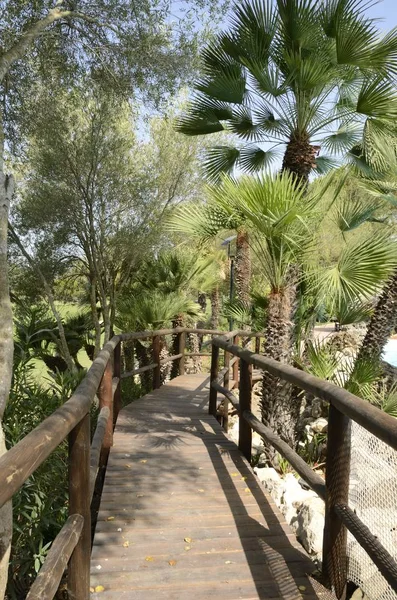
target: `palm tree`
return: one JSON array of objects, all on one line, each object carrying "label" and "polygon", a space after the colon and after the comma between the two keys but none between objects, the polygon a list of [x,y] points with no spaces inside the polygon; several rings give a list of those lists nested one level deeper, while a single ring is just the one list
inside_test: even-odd
[{"label": "palm tree", "polygon": [[[386,215],[391,212],[392,218],[395,219],[395,209],[397,205],[397,130],[384,121],[379,121],[376,127],[367,128],[361,144],[357,144],[352,150],[349,155],[360,186],[374,197],[376,207],[382,207]],[[379,361],[385,346],[396,326],[397,320],[397,269],[383,288],[369,323],[366,334],[356,361]]]},{"label": "palm tree", "polygon": [[[323,194],[323,188],[315,195],[309,194],[300,186],[296,186],[293,174],[282,174],[276,177],[262,175],[241,177],[237,181],[228,176],[224,177],[220,184],[211,189],[208,207],[227,207],[233,219],[233,205],[236,212],[244,214],[246,226],[249,232],[252,250],[256,254],[268,287],[267,319],[264,348],[266,355],[283,363],[292,363],[295,346],[295,314],[298,303],[297,288],[302,282],[320,298],[325,295],[338,303],[343,298],[351,302],[370,297],[387,278],[397,263],[395,244],[388,236],[371,232],[371,236],[363,240],[348,242],[343,246],[334,264],[322,266],[316,248],[316,234],[322,220],[329,212],[335,201],[334,197],[319,210],[319,196]],[[295,428],[299,415],[300,404],[290,393],[290,388],[283,386],[277,378],[265,372],[263,380],[262,405],[262,420],[293,446],[295,439]],[[354,225],[348,222],[348,215],[342,215],[343,206],[333,207],[345,230]]]},{"label": "palm tree", "polygon": [[220,234],[225,235],[232,230],[236,233],[235,276],[235,292],[238,301],[248,307],[251,303],[250,287],[251,283],[251,257],[249,235],[245,222],[245,217],[241,211],[237,211],[235,206],[199,204],[183,204],[174,211],[168,221],[168,225],[171,230],[188,234],[190,238],[196,238],[200,244],[211,243],[210,249],[216,259],[220,264],[222,260],[213,249]]},{"label": "palm tree", "polygon": [[[125,294],[119,299],[117,307],[116,326],[122,331],[158,330],[168,326],[180,317],[184,318],[188,317],[197,318],[199,306],[182,293],[174,292],[166,292],[152,289],[149,294],[147,290]],[[127,353],[126,357],[129,361],[128,368],[134,369],[134,362],[133,358],[134,348],[140,367],[152,363],[150,344],[137,339],[132,345],[127,343]],[[151,390],[152,372],[143,372],[140,377],[142,387],[147,391]],[[161,342],[160,353],[165,352],[165,343]]]},{"label": "palm tree", "polygon": [[188,135],[200,135],[226,131],[235,134],[242,143],[237,147],[217,145],[209,152],[205,161],[210,177],[217,178],[221,172],[231,173],[235,168],[251,173],[259,171],[271,164],[277,157],[277,148],[284,147],[282,169],[291,173],[305,186],[312,171],[323,172],[335,162],[325,154],[318,156],[320,151],[340,155],[361,139],[364,124],[369,122],[376,126],[380,117],[392,120],[397,116],[397,100],[394,83],[397,61],[397,31],[393,30],[385,36],[381,36],[374,20],[366,16],[369,0],[244,0],[234,11],[229,32],[221,34],[202,51],[203,76],[195,85],[195,94],[187,114],[178,120],[178,130]]}]

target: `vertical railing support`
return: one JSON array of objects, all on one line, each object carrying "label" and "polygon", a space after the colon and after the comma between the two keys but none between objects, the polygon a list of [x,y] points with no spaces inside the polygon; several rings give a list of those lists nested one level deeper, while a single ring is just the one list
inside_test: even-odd
[{"label": "vertical railing support", "polygon": [[260,337],[256,337],[255,340],[255,353],[258,354],[260,353]]},{"label": "vertical railing support", "polygon": [[[214,381],[217,379],[219,370],[219,348],[212,343],[211,365],[210,376],[210,384]],[[210,385],[209,402],[209,414],[213,415],[216,419],[217,413],[217,391]]]},{"label": "vertical railing support", "polygon": [[103,448],[101,462],[101,466],[105,465],[110,448],[113,444],[113,428],[114,424],[113,417],[113,412],[114,408],[113,401],[113,371],[111,361],[110,359],[107,364],[98,390],[99,404],[99,411],[104,407],[108,407],[110,412],[102,447]]},{"label": "vertical railing support", "polygon": [[[233,379],[235,383],[233,387],[238,388],[239,384],[239,363],[240,359],[237,359],[233,365]],[[236,335],[233,339],[233,343],[234,345],[238,345],[239,339],[240,338]]]},{"label": "vertical railing support", "polygon": [[91,537],[90,492],[90,412],[79,422],[69,435],[69,514],[79,514],[83,516],[84,522],[81,535],[70,559],[68,573],[68,597],[72,600],[89,600],[90,594],[90,571]]},{"label": "vertical railing support", "polygon": [[[224,356],[224,360],[225,368],[229,367],[224,376],[224,387],[229,391],[230,383],[230,363],[231,357],[230,353],[225,350]],[[224,408],[223,413],[223,427],[226,432],[228,432],[228,424],[229,402],[226,396],[223,400],[223,404]]]},{"label": "vertical railing support", "polygon": [[252,366],[243,360],[240,360],[240,370],[239,393],[240,412],[239,421],[239,448],[248,461],[251,461],[252,443],[252,430],[250,426],[243,417],[243,414],[245,410],[251,411],[252,379]]},{"label": "vertical railing support", "polygon": [[186,338],[186,334],[183,330],[183,332],[179,332],[177,335],[177,342],[178,354],[182,354],[182,356],[179,360],[179,367],[178,371],[179,375],[184,375],[185,373],[185,356]]},{"label": "vertical railing support", "polygon": [[117,417],[121,409],[121,342],[119,342],[116,347],[114,351],[114,355],[113,376],[118,379],[118,383],[116,388],[114,392],[113,401],[113,422],[115,426]]},{"label": "vertical railing support", "polygon": [[160,360],[160,336],[157,335],[153,337],[152,344],[152,352],[153,362],[157,365],[153,371],[153,389],[157,389],[160,388],[161,384]]},{"label": "vertical railing support", "polygon": [[330,404],[328,424],[326,470],[326,497],[325,520],[323,551],[323,564],[324,574],[337,598],[344,600],[346,596],[347,576],[347,530],[343,523],[334,510],[335,505],[340,504],[348,505],[350,470],[351,428],[351,420]]}]

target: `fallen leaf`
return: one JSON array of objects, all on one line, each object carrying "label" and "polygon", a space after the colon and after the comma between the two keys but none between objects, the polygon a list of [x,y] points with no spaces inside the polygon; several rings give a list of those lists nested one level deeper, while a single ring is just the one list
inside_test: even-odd
[{"label": "fallen leaf", "polygon": [[146,556],[145,559],[146,560],[144,561],[151,562],[155,559],[151,556]]},{"label": "fallen leaf", "polygon": [[126,463],[125,468],[130,469],[131,469],[132,465],[131,467],[131,464],[127,464]]},{"label": "fallen leaf", "polygon": [[184,540],[186,543],[190,544],[192,541],[193,540],[189,537],[185,537]]},{"label": "fallen leaf", "polygon": [[301,585],[300,587],[299,585],[299,591],[306,591],[306,586]]},{"label": "fallen leaf", "polygon": [[123,544],[123,547],[127,548],[128,546],[129,548],[129,541],[125,541]]},{"label": "fallen leaf", "polygon": [[112,521],[116,518],[114,516],[111,516],[107,517],[106,521]]},{"label": "fallen leaf", "polygon": [[106,590],[105,589],[104,586],[100,585],[99,585],[95,587],[94,591],[98,593],[98,592],[102,592]]},{"label": "fallen leaf", "polygon": [[242,476],[244,477],[241,477],[242,482],[243,481],[247,480],[247,476]]},{"label": "fallen leaf", "polygon": [[251,491],[247,486],[247,489],[246,487],[244,491],[247,493],[251,493]]},{"label": "fallen leaf", "polygon": [[234,472],[235,473],[231,473],[232,478],[233,477],[237,477],[238,475],[238,473]]},{"label": "fallen leaf", "polygon": [[96,592],[95,591],[94,587],[90,587],[90,592],[92,593]]},{"label": "fallen leaf", "polygon": [[175,566],[177,563],[177,561],[175,560],[172,560],[168,561],[168,564],[171,566]]},{"label": "fallen leaf", "polygon": [[184,550],[185,548],[185,552],[186,551],[190,550],[192,548],[189,546],[185,546]]},{"label": "fallen leaf", "polygon": [[143,463],[146,463],[147,461],[147,459],[144,459],[139,462]]},{"label": "fallen leaf", "polygon": [[140,498],[138,497],[144,497],[144,494],[138,494],[140,493],[136,494],[136,497]]},{"label": "fallen leaf", "polygon": [[232,561],[225,561],[225,564],[232,564]]},{"label": "fallen leaf", "polygon": [[198,489],[198,491],[202,493],[206,491],[203,489]]}]

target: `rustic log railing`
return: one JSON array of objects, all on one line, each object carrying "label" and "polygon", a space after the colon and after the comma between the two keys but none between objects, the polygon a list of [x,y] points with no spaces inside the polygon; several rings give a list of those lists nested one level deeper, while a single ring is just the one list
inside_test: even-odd
[{"label": "rustic log railing", "polygon": [[[27,600],[52,600],[68,565],[67,587],[69,600],[88,600],[90,595],[91,507],[98,471],[106,465],[108,453],[113,443],[113,431],[121,404],[121,379],[153,370],[153,389],[160,387],[161,365],[177,361],[179,374],[185,374],[185,359],[190,356],[208,356],[209,352],[191,353],[185,351],[187,333],[202,335],[222,335],[226,332],[201,329],[176,328],[153,331],[146,331],[116,335],[106,344],[71,397],[38,426],[0,458],[0,507],[9,501],[35,471],[68,436],[69,443],[69,518],[53,542],[42,567],[27,596]],[[152,339],[152,363],[121,374],[121,342]],[[168,335],[176,335],[178,354],[160,360],[161,338]],[[90,417],[92,407],[96,400],[99,410],[96,429],[91,439]]]},{"label": "rustic log railing", "polygon": [[[211,379],[209,405],[209,412],[217,418],[218,392],[224,396],[224,413],[231,402],[239,416],[239,447],[247,459],[251,461],[252,431],[256,432],[279,452],[306,482],[326,503],[323,551],[323,574],[339,600],[345,598],[347,582],[347,530],[349,530],[364,549],[392,588],[397,593],[397,564],[394,559],[348,505],[348,494],[350,470],[350,425],[351,419],[397,451],[397,420],[342,388],[297,369],[258,354],[260,346],[259,336],[256,335],[255,353],[237,346],[237,337],[234,333],[212,339]],[[252,367],[263,370],[329,403],[329,411],[325,481],[286,443],[268,427],[259,421],[251,411]],[[240,365],[240,377],[233,371],[233,382],[239,381],[239,399],[231,391],[229,383],[229,369],[219,370],[219,350],[224,349],[225,365],[230,365],[236,358]],[[224,425],[227,431],[227,419]],[[234,369],[239,365],[235,362]]]}]

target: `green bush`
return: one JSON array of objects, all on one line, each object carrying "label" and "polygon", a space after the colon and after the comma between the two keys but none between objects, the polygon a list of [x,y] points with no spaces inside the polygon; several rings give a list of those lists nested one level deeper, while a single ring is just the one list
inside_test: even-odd
[{"label": "green bush", "polygon": [[[68,511],[67,443],[65,440],[29,478],[13,499],[14,518],[13,523],[13,535],[7,596],[11,600],[24,599],[31,584],[42,564],[53,540],[66,520]],[[68,381],[58,381],[56,375],[50,388],[38,385],[35,381],[30,362],[15,369],[12,389],[4,420],[6,439],[8,448],[16,444],[63,403],[78,383],[78,379],[69,377]]]}]

